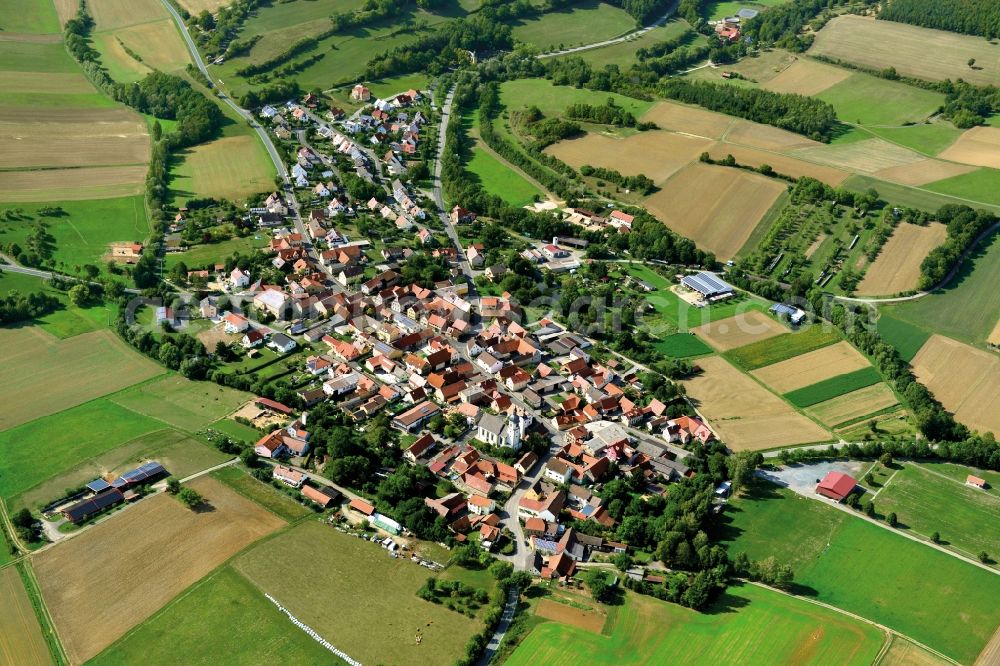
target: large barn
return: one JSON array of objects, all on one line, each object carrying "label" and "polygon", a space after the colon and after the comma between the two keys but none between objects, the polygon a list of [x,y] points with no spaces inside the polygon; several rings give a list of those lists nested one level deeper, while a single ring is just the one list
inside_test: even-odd
[{"label": "large barn", "polygon": [[684,276],[681,281],[684,286],[697,292],[706,300],[717,300],[731,296],[734,292],[734,288],[730,285],[718,277],[715,273],[704,271],[693,275]]},{"label": "large barn", "polygon": [[844,500],[853,491],[857,484],[856,480],[852,477],[846,474],[839,472],[829,472],[816,487],[815,492],[819,494],[839,502]]}]

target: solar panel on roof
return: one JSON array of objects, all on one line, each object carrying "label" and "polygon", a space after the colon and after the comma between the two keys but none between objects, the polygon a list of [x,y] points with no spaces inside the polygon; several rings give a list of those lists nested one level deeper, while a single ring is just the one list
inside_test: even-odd
[{"label": "solar panel on roof", "polygon": [[97,493],[107,489],[111,487],[109,483],[103,479],[97,479],[89,483],[88,483],[86,487],[93,492]]}]

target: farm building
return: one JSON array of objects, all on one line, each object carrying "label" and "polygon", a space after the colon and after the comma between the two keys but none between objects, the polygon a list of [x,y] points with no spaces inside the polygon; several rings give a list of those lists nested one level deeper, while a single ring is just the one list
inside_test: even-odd
[{"label": "farm building", "polygon": [[796,307],[784,304],[777,303],[771,306],[770,311],[777,315],[787,317],[790,323],[794,326],[800,325],[805,318],[806,314],[804,311]]},{"label": "farm building", "polygon": [[372,516],[375,512],[374,506],[364,500],[356,498],[350,502],[349,507],[354,510],[366,516]]},{"label": "farm building", "polygon": [[718,300],[732,296],[734,292],[734,288],[730,285],[718,277],[715,273],[704,271],[694,275],[684,276],[681,281],[684,286],[697,292],[701,295],[704,300]]},{"label": "farm building", "polygon": [[77,503],[62,511],[63,516],[71,523],[78,523],[107,509],[117,505],[125,501],[125,497],[121,491],[116,488],[103,491],[92,497]]},{"label": "farm building", "polygon": [[987,483],[983,478],[977,477],[973,475],[968,475],[966,480],[966,484],[974,487],[982,489],[986,489]]},{"label": "farm building", "polygon": [[280,481],[286,485],[293,488],[300,488],[308,477],[304,474],[296,470],[283,466],[279,465],[274,467],[272,474],[273,478]]},{"label": "farm building", "polygon": [[136,469],[126,472],[110,484],[115,488],[133,487],[147,483],[166,475],[168,471],[159,463],[154,461],[142,465]]},{"label": "farm building", "polygon": [[828,498],[833,499],[839,502],[844,500],[853,491],[857,484],[856,480],[852,477],[846,474],[838,472],[829,472],[816,487],[815,492]]},{"label": "farm building", "polygon": [[338,502],[341,496],[339,492],[333,488],[324,486],[316,488],[305,484],[301,489],[303,496],[319,505],[323,508],[327,508],[332,504]]}]

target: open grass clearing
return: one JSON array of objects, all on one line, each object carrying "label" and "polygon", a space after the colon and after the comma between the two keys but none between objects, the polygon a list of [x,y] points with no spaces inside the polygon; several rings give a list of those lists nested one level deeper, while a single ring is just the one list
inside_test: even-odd
[{"label": "open grass clearing", "polygon": [[912,207],[934,213],[943,205],[952,204],[967,205],[985,209],[1000,214],[1000,206],[978,202],[969,202],[949,195],[931,191],[926,189],[886,181],[856,173],[842,184],[847,189],[858,192],[862,192],[868,189],[875,189],[883,200],[890,201],[896,205]]},{"label": "open grass clearing", "polygon": [[880,382],[810,406],[806,412],[829,427],[835,427],[887,409],[899,403],[896,396],[886,384]]},{"label": "open grass clearing", "polygon": [[543,193],[519,174],[498,159],[486,148],[477,144],[473,149],[471,158],[465,166],[467,170],[476,176],[486,191],[505,200],[509,204],[515,206],[525,206],[538,199],[543,198]]},{"label": "open grass clearing", "polygon": [[918,161],[891,167],[875,172],[876,177],[905,185],[918,186],[961,175],[974,171],[976,167],[933,159],[923,159]]},{"label": "open grass clearing", "polygon": [[843,144],[834,144],[795,150],[791,154],[806,160],[820,163],[857,173],[873,174],[892,168],[923,161],[925,157],[908,149],[878,138],[870,138],[864,140]]},{"label": "open grass clearing", "polygon": [[0,293],[8,293],[16,288],[21,294],[36,293],[45,293],[58,299],[61,307],[32,321],[32,326],[51,335],[62,339],[106,328],[110,325],[113,315],[111,308],[100,305],[81,308],[71,305],[66,293],[51,287],[49,282],[32,276],[7,271],[0,273]]},{"label": "open grass clearing", "polygon": [[155,460],[161,463],[173,477],[180,479],[223,462],[231,457],[184,433],[171,429],[161,429],[140,436],[110,450],[101,452],[73,467],[9,499],[8,505],[13,508],[27,507],[34,511],[40,509],[62,496],[65,489],[81,486],[97,478],[120,474],[150,460]]},{"label": "open grass clearing", "polygon": [[798,407],[805,408],[875,384],[881,381],[881,376],[874,367],[868,366],[861,369],[835,376],[789,392],[785,394],[785,398]]},{"label": "open grass clearing", "polygon": [[780,562],[790,564],[795,572],[795,588],[799,593],[855,613],[903,633],[963,663],[972,663],[1000,622],[1000,607],[994,602],[1000,591],[1000,577],[830,506],[818,500],[797,495],[790,490],[760,481],[741,497],[731,500],[723,515],[718,536],[728,542],[731,557],[745,551],[751,559],[763,559],[772,555]]},{"label": "open grass clearing", "polygon": [[654,130],[619,138],[589,132],[582,137],[561,141],[546,148],[545,152],[578,169],[584,165],[614,169],[627,176],[643,174],[660,184],[697,159],[699,155],[711,146],[712,142],[704,138]]},{"label": "open grass clearing", "polygon": [[[180,74],[191,61],[189,52],[172,18],[166,16],[159,20],[96,34],[94,41],[102,55],[102,62],[108,67],[116,81],[127,82],[137,80],[154,70]],[[139,55],[141,62],[135,59],[125,48]]]},{"label": "open grass clearing", "polygon": [[138,663],[173,663],[198,664],[224,655],[226,663],[247,666],[265,663],[324,664],[340,664],[344,663],[295,625],[248,580],[227,565],[198,583],[159,612],[127,634],[88,663],[97,666],[128,665]]},{"label": "open grass clearing", "polygon": [[963,130],[958,129],[950,122],[940,117],[935,117],[933,121],[899,127],[875,127],[855,128],[859,131],[868,132],[894,143],[902,145],[932,157],[937,156],[962,136]]},{"label": "open grass clearing", "polygon": [[579,663],[580,655],[585,653],[588,664],[690,664],[723,663],[869,664],[881,647],[882,634],[878,629],[831,611],[773,591],[750,585],[732,585],[708,612],[700,613],[650,597],[627,592],[624,605],[614,608],[604,635],[557,621],[545,621],[536,626],[505,663],[512,666],[542,663],[567,666]]},{"label": "open grass clearing", "polygon": [[[87,79],[77,73],[52,73],[25,71],[0,71],[0,83],[5,91],[13,93],[67,93],[84,94],[93,93],[94,89]],[[22,109],[24,116],[30,119],[31,115],[29,111]]]},{"label": "open grass clearing", "polygon": [[925,185],[926,189],[964,199],[968,205],[975,207],[977,202],[982,202],[994,205],[1000,205],[1000,170],[987,168],[982,168],[973,171],[941,180]]},{"label": "open grass clearing", "polygon": [[1000,168],[1000,128],[979,126],[967,130],[960,135],[957,140],[941,153],[940,157],[956,162],[983,167]]},{"label": "open grass clearing", "polygon": [[911,362],[915,375],[954,416],[960,422],[980,432],[990,432],[1000,437],[1000,358],[995,354],[977,349],[969,345],[935,334],[930,337]]},{"label": "open grass clearing", "polygon": [[726,319],[718,320],[696,328],[691,331],[701,338],[718,351],[726,351],[758,341],[788,333],[787,327],[766,314],[756,310],[751,310]]},{"label": "open grass clearing", "polygon": [[[900,407],[872,415],[857,422],[837,427],[834,431],[845,441],[859,442],[874,435],[881,437],[902,437],[913,438],[917,437],[917,430],[908,411]],[[872,432],[870,425],[871,420],[875,422],[876,431]]]},{"label": "open grass clearing", "polygon": [[610,92],[598,92],[566,86],[555,86],[547,79],[520,79],[504,82],[500,88],[500,99],[503,106],[510,110],[516,110],[535,105],[546,115],[560,114],[568,105],[576,103],[604,104],[608,98],[614,99],[616,105],[632,113],[638,118],[643,116],[653,106],[655,102],[641,100]]},{"label": "open grass clearing", "polygon": [[751,8],[761,12],[765,11],[771,7],[783,4],[789,0],[751,0],[747,2],[740,0],[709,0],[702,11],[703,15],[710,21],[714,21],[735,15],[738,10],[744,8]]},{"label": "open grass clearing", "polygon": [[[262,590],[271,594],[294,615],[353,658],[364,663],[451,663],[463,655],[466,642],[480,627],[476,621],[449,609],[420,599],[415,593],[428,577],[428,570],[405,559],[392,559],[376,544],[344,534],[318,522],[308,521],[256,547],[235,561],[233,566]],[[289,576],[274,562],[311,562],[310,575]],[[378,641],[373,640],[369,628],[378,626]],[[422,638],[418,645],[414,637],[419,634]]]},{"label": "open grass clearing", "polygon": [[283,522],[213,479],[202,476],[188,485],[206,497],[206,507],[199,511],[190,510],[173,497],[163,494],[146,499],[71,539],[36,556],[34,564],[43,595],[70,660],[79,663],[93,657],[133,627],[141,623],[185,589],[248,545],[279,528]]},{"label": "open grass clearing", "polygon": [[163,18],[170,18],[167,10],[159,0],[88,0],[88,9],[94,20],[96,31],[104,31],[144,23]]},{"label": "open grass clearing", "polygon": [[[811,162],[782,154],[725,142],[721,142],[713,145],[708,151],[711,157],[716,160],[722,160],[728,155],[732,155],[738,164],[757,168],[765,164],[771,166],[775,172],[796,178],[805,176],[817,179],[832,186],[838,186],[848,178],[851,174],[847,171],[837,168]],[[727,141],[732,140],[731,135],[727,135]]]},{"label": "open grass clearing", "polygon": [[167,254],[165,262],[165,266],[168,271],[178,263],[182,262],[191,269],[212,267],[217,263],[221,263],[235,252],[243,254],[249,254],[255,249],[262,248],[268,244],[269,237],[265,235],[238,237],[216,243],[196,245],[182,252]]},{"label": "open grass clearing", "polygon": [[223,416],[230,414],[253,396],[244,392],[220,386],[211,382],[195,382],[177,375],[170,375],[131,388],[112,396],[111,400],[124,407],[151,416],[188,431],[197,431]]},{"label": "open grass clearing", "polygon": [[780,398],[771,393],[720,357],[707,357],[698,361],[703,373],[684,382],[688,395],[722,440],[734,451],[751,450],[763,450],[777,447],[827,441],[833,437],[828,432],[795,410]]},{"label": "open grass clearing", "polygon": [[[742,170],[696,163],[683,169],[667,181],[659,191],[644,201],[646,208],[672,230],[695,241],[700,248],[713,252],[721,260],[728,260],[737,253],[780,194],[785,190],[785,186],[769,178]],[[731,201],[740,201],[740,207],[731,206]]]},{"label": "open grass clearing", "polygon": [[638,50],[649,47],[660,42],[675,38],[691,30],[689,25],[681,19],[677,19],[656,27],[641,35],[625,41],[605,46],[556,57],[566,57],[581,58],[595,68],[599,69],[609,64],[615,64],[624,70],[630,65],[639,62],[636,54]]},{"label": "open grass clearing", "polygon": [[[944,545],[957,550],[968,557],[974,558],[982,551],[993,552],[1000,541],[1000,522],[995,519],[1000,511],[1000,498],[968,485],[961,481],[939,475],[930,469],[925,469],[918,463],[904,462],[879,493],[877,500],[879,513],[895,512],[904,527],[929,539],[934,532],[939,532]],[[973,470],[965,468],[966,474],[975,474]]]},{"label": "open grass clearing", "polygon": [[888,295],[916,289],[920,275],[920,264],[930,251],[944,242],[947,232],[946,225],[935,223],[924,226],[903,223],[897,226],[876,259],[868,268],[862,280],[855,291],[860,295]]},{"label": "open grass clearing", "polygon": [[250,442],[255,442],[263,435],[259,431],[252,427],[235,421],[229,418],[223,418],[209,425],[210,428],[239,441]]},{"label": "open grass clearing", "polygon": [[719,139],[736,119],[727,115],[706,110],[699,107],[687,105],[669,101],[659,101],[642,116],[641,120],[645,122],[654,122],[662,129],[692,134],[697,136],[714,139]]},{"label": "open grass clearing", "polygon": [[54,5],[50,0],[18,0],[17,2],[3,3],[0,7],[0,31],[7,33],[48,34],[58,33],[60,28]]},{"label": "open grass clearing", "polygon": [[[16,566],[7,566],[0,570],[0,658],[5,664],[16,665],[46,665],[52,663],[52,659],[32,604]],[[6,548],[6,544],[0,542],[0,547]]]},{"label": "open grass clearing", "polygon": [[839,342],[841,338],[832,327],[820,324],[815,324],[778,336],[756,341],[729,351],[726,354],[729,359],[747,370],[754,370]]},{"label": "open grass clearing", "polygon": [[293,521],[312,513],[308,508],[272,487],[250,476],[241,467],[231,466],[212,472],[212,476],[243,496],[251,500],[283,519],[289,521]]},{"label": "open grass clearing", "polygon": [[[877,69],[892,67],[901,75],[934,80],[954,79],[960,77],[971,83],[1000,85],[1000,60],[994,46],[982,38],[848,14],[832,19],[818,32],[809,52]],[[966,62],[971,58],[976,58],[976,68],[970,68]]]},{"label": "open grass clearing", "polygon": [[908,122],[918,122],[926,120],[945,102],[943,94],[876,77],[865,73],[855,72],[846,79],[814,96],[831,104],[842,121],[864,125],[898,126]]},{"label": "open grass clearing", "polygon": [[775,77],[761,86],[774,92],[798,94],[806,96],[814,96],[843,81],[851,76],[852,72],[849,70],[806,58],[796,58],[794,62]]},{"label": "open grass clearing", "polygon": [[61,411],[152,377],[163,372],[160,367],[130,348],[110,331],[97,331],[61,340],[34,327],[23,327],[14,329],[0,329],[0,345],[6,350],[0,376],[0,401],[4,406],[0,419],[0,431]]},{"label": "open grass clearing", "polygon": [[514,40],[535,46],[543,52],[603,41],[626,33],[635,28],[635,19],[618,7],[591,0],[561,9],[550,9],[540,16],[515,21],[513,28]]},{"label": "open grass clearing", "polygon": [[171,167],[170,190],[176,204],[181,205],[190,199],[207,197],[239,200],[274,189],[274,167],[255,135],[244,135],[224,137],[178,152],[176,164]]},{"label": "open grass clearing", "polygon": [[137,165],[22,171],[0,171],[0,200],[6,204],[35,202],[47,200],[68,201],[115,198],[137,195],[142,193],[145,177],[148,170],[146,166]]},{"label": "open grass clearing", "polygon": [[677,333],[665,337],[654,344],[654,348],[666,355],[672,358],[688,358],[712,353],[712,349],[698,338],[690,333]]},{"label": "open grass clearing", "polygon": [[945,288],[917,300],[881,308],[882,313],[928,332],[938,333],[973,344],[981,344],[990,336],[1000,318],[1000,291],[996,287],[1000,282],[1000,233],[995,236],[979,249],[973,259],[964,263],[954,280]]},{"label": "open grass clearing", "polygon": [[906,321],[891,316],[886,312],[882,312],[877,322],[877,330],[884,340],[896,348],[902,359],[907,362],[911,361],[930,336],[931,333]]},{"label": "open grass clearing", "polygon": [[11,72],[68,73],[84,78],[78,66],[70,56],[57,35],[52,40],[38,41],[26,41],[22,38],[5,37],[4,31],[0,31],[0,71]]},{"label": "open grass clearing", "polygon": [[777,392],[783,394],[850,372],[870,367],[868,361],[846,341],[842,341],[754,370],[754,375]]},{"label": "open grass clearing", "polygon": [[178,4],[184,8],[189,13],[193,15],[197,15],[206,10],[214,14],[220,9],[231,4],[232,0],[178,0]]}]

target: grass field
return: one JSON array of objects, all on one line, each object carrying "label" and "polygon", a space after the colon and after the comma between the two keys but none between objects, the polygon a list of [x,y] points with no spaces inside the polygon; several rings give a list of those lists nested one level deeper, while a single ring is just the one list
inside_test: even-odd
[{"label": "grass field", "polygon": [[841,424],[852,422],[867,415],[886,410],[899,403],[896,397],[886,384],[880,382],[870,386],[856,390],[810,406],[807,412],[829,427],[835,427]]},{"label": "grass field", "polygon": [[847,189],[858,192],[863,192],[870,188],[877,191],[882,199],[889,201],[898,206],[908,206],[934,213],[943,205],[951,204],[968,205],[989,210],[1000,215],[1000,206],[977,202],[968,202],[948,195],[930,191],[926,189],[891,182],[860,174],[856,174],[847,179],[842,185]]},{"label": "grass field", "polygon": [[8,498],[26,491],[41,482],[70,470],[85,461],[96,457],[142,435],[161,429],[162,423],[118,406],[106,399],[98,399],[5,431],[0,434],[0,496]]},{"label": "grass field", "polygon": [[293,521],[311,513],[309,509],[276,489],[250,476],[242,468],[231,466],[212,472],[212,476],[222,482],[241,495],[255,502],[286,521]]},{"label": "grass field", "polygon": [[533,185],[499,160],[484,147],[477,145],[473,150],[472,157],[466,165],[466,169],[477,176],[484,189],[488,192],[503,199],[509,204],[515,206],[523,206],[543,197],[543,193]]},{"label": "grass field", "polygon": [[778,5],[783,4],[789,0],[752,0],[748,2],[742,2],[738,0],[710,0],[706,3],[702,13],[709,20],[717,20],[734,15],[740,8],[751,8],[760,11],[765,11],[769,8]]},{"label": "grass field", "polygon": [[[233,566],[262,590],[270,593],[294,615],[353,658],[364,663],[451,663],[464,653],[465,642],[480,627],[476,621],[443,607],[420,599],[415,593],[428,577],[428,571],[406,560],[392,559],[378,545],[346,535],[318,522],[310,521],[299,525],[279,538],[267,541],[236,559]],[[274,566],[274,562],[310,562],[308,575],[289,576],[283,568]],[[378,640],[373,640],[373,627],[378,627]],[[418,645],[414,639],[418,631],[423,638]]]},{"label": "grass field", "polygon": [[878,666],[944,666],[950,663],[939,657],[904,639],[894,636],[888,650],[878,662]]},{"label": "grass field", "polygon": [[52,660],[30,599],[26,591],[16,566],[8,566],[0,570],[0,658],[5,664],[16,665],[44,665],[51,664]]},{"label": "grass field", "polygon": [[196,431],[230,413],[251,398],[251,394],[220,386],[210,382],[194,382],[177,375],[171,375],[134,387],[110,397],[112,401],[131,410],[151,416],[188,431]]},{"label": "grass field", "polygon": [[697,360],[703,373],[683,382],[688,395],[722,440],[734,451],[749,450],[762,450],[784,446],[828,441],[833,437],[827,431],[796,411],[787,403],[735,368],[722,358],[713,356]]},{"label": "grass field", "polygon": [[170,189],[175,203],[185,202],[189,199],[207,197],[241,200],[249,196],[274,189],[274,167],[255,136],[243,134],[222,138],[178,152],[178,161],[171,169]]},{"label": "grass field", "polygon": [[161,429],[140,436],[112,449],[95,454],[69,469],[36,485],[22,493],[8,499],[8,506],[16,509],[23,506],[36,510],[61,497],[66,489],[80,486],[96,478],[125,472],[149,460],[155,460],[161,463],[173,477],[180,479],[223,462],[232,457],[184,433],[170,429]]},{"label": "grass field", "polygon": [[841,341],[756,370],[752,374],[777,392],[782,394],[809,386],[828,379],[837,377],[846,373],[871,367],[868,361],[846,341]]},{"label": "grass field", "polygon": [[725,354],[731,361],[748,370],[754,370],[839,342],[842,338],[831,328],[824,325],[813,325],[802,328],[798,331],[759,341],[729,351]]},{"label": "grass field", "polygon": [[929,190],[974,202],[982,202],[995,205],[1000,205],[1000,170],[984,168],[970,172],[930,183],[925,186]]},{"label": "grass field", "polygon": [[[109,245],[114,242],[129,241],[145,242],[150,233],[142,196],[129,196],[116,198],[76,201],[55,201],[49,200],[44,203],[21,203],[17,206],[23,209],[26,214],[44,222],[48,233],[55,239],[52,261],[61,270],[72,274],[77,266],[90,263],[106,271],[105,255],[109,254]],[[28,246],[24,239],[33,229],[32,224],[23,220],[0,222],[0,244],[16,243],[23,248]],[[41,217],[36,214],[39,207],[59,205],[66,214],[56,217]]]},{"label": "grass field", "polygon": [[65,292],[50,287],[48,282],[32,276],[4,271],[0,275],[0,293],[6,294],[15,289],[23,294],[34,293],[46,293],[60,300],[61,307],[32,321],[32,325],[58,338],[66,338],[106,328],[110,323],[113,316],[110,309],[104,306],[78,307],[71,305]]},{"label": "grass field", "polygon": [[[809,54],[819,54],[877,69],[893,67],[902,75],[935,80],[962,78],[972,83],[997,85],[1000,81],[1000,66],[992,45],[982,38],[851,15],[843,15],[830,21],[818,33]],[[975,69],[969,67],[967,62],[971,57],[977,60]]]},{"label": "grass field", "polygon": [[871,366],[830,378],[785,394],[786,399],[798,407],[805,408],[872,385],[881,381],[881,377],[875,368]]},{"label": "grass field", "polygon": [[992,240],[981,246],[973,260],[965,262],[954,280],[944,289],[917,300],[880,308],[883,315],[895,320],[900,320],[929,333],[934,332],[975,344],[981,344],[988,338],[1000,318],[1000,291],[995,286],[1000,283],[1000,234],[995,234]]},{"label": "grass field", "polygon": [[861,295],[888,295],[916,289],[920,275],[920,264],[930,251],[944,242],[948,231],[945,225],[935,223],[924,227],[905,223],[898,225],[873,263],[868,267],[862,280],[855,291]]},{"label": "grass field", "polygon": [[916,378],[929,389],[948,411],[952,412],[957,420],[971,428],[984,433],[991,432],[1000,436],[1000,357],[993,353],[984,351],[940,335],[932,335],[910,362]]},{"label": "grass field", "polygon": [[513,28],[513,36],[517,41],[532,45],[544,52],[602,41],[621,35],[635,28],[635,20],[622,9],[600,2],[590,0],[561,10],[549,11],[538,17],[516,21]]},{"label": "grass field", "polygon": [[[940,533],[942,541],[969,557],[975,558],[981,551],[994,552],[1000,541],[1000,522],[994,519],[1000,509],[1000,497],[967,485],[963,481],[939,474],[919,464],[906,461],[884,486],[876,499],[879,513],[895,512],[904,527],[928,538],[936,531]],[[972,469],[964,469],[965,474],[974,473]]]},{"label": "grass field", "polygon": [[0,32],[9,33],[42,34],[51,34],[59,32],[59,24],[54,5],[48,0],[23,0],[16,3],[4,3],[0,10]]},{"label": "grass field", "polygon": [[792,150],[794,156],[810,161],[817,162],[856,173],[869,174],[879,174],[925,161],[926,157],[914,151],[878,138],[865,138],[861,140],[845,143],[834,142],[830,144]]},{"label": "grass field", "polygon": [[261,437],[261,433],[254,428],[235,421],[228,418],[223,418],[209,425],[210,428],[235,439],[248,442],[253,442]]},{"label": "grass field", "polygon": [[814,500],[799,496],[786,489],[760,481],[747,496],[729,502],[719,534],[728,542],[731,557],[745,551],[752,560],[774,555],[778,561],[792,564],[798,592],[879,622],[932,647],[963,663],[972,663],[1000,622],[1000,607],[994,601],[1000,590],[1000,577]]},{"label": "grass field", "polygon": [[262,663],[338,664],[343,663],[290,621],[252,583],[229,567],[225,567],[203,580],[88,663],[98,666],[130,665],[138,662],[198,664],[224,655],[226,663],[249,666]]},{"label": "grass field", "polygon": [[689,31],[690,27],[685,21],[678,19],[657,27],[636,38],[599,48],[574,53],[567,56],[556,57],[580,57],[594,67],[599,69],[608,64],[617,64],[622,70],[637,62],[636,52],[640,49],[649,47],[659,42],[675,38]]},{"label": "grass field", "polygon": [[[954,127],[950,122],[939,119],[929,123],[924,123],[902,127],[872,127],[865,130],[894,143],[900,144],[929,156],[941,156],[947,159],[953,159],[941,153],[967,133]],[[961,162],[963,160],[952,160]]]},{"label": "grass field", "polygon": [[[61,340],[32,327],[14,329],[0,329],[0,345],[5,349],[4,370],[18,379],[17,383],[7,381],[0,390],[0,396],[4,409],[0,416],[0,431],[63,410],[160,374],[161,368],[130,348],[110,331],[98,331]],[[113,367],[115,372],[104,372],[107,367]]]},{"label": "grass field", "polygon": [[502,83],[500,90],[501,104],[509,110],[518,110],[534,104],[546,115],[559,114],[570,104],[577,103],[602,104],[610,97],[615,100],[615,104],[639,117],[643,115],[653,106],[653,102],[640,100],[614,93],[600,92],[574,88],[570,86],[554,86],[550,81],[543,79],[518,79]]},{"label": "grass field", "polygon": [[788,328],[769,316],[759,311],[752,310],[726,319],[717,320],[696,328],[691,331],[707,342],[718,351],[726,351],[755,342],[771,338],[788,333]]},{"label": "grass field", "polygon": [[223,262],[235,252],[243,254],[249,254],[255,249],[265,247],[269,240],[267,236],[260,236],[256,239],[254,236],[238,237],[216,243],[196,245],[184,252],[168,254],[164,265],[168,271],[179,262],[183,262],[192,270],[199,267],[210,267],[217,263]]},{"label": "grass field", "polygon": [[191,511],[170,495],[162,494],[144,500],[115,517],[35,557],[34,563],[43,595],[71,661],[79,663],[93,657],[133,627],[144,621],[178,594],[249,544],[277,529],[284,523],[213,479],[202,477],[188,484],[204,496],[210,509]]},{"label": "grass field", "polygon": [[708,354],[712,353],[712,349],[698,338],[690,333],[677,333],[665,337],[654,344],[654,348],[666,355],[673,358],[686,358]]},{"label": "grass field", "polygon": [[705,664],[709,663],[774,664],[870,664],[883,642],[882,631],[826,609],[751,584],[731,587],[715,606],[702,613],[633,593],[627,593],[624,605],[614,608],[604,635],[553,621],[546,621],[536,626],[505,663],[509,666],[517,666],[540,663],[569,666],[580,663],[580,655],[586,655],[587,664]]},{"label": "grass field", "polygon": [[816,97],[831,104],[842,121],[864,125],[879,125],[898,126],[908,122],[918,122],[928,119],[944,102],[944,96],[939,93],[880,78],[867,74],[855,72],[846,79],[819,93]]}]

